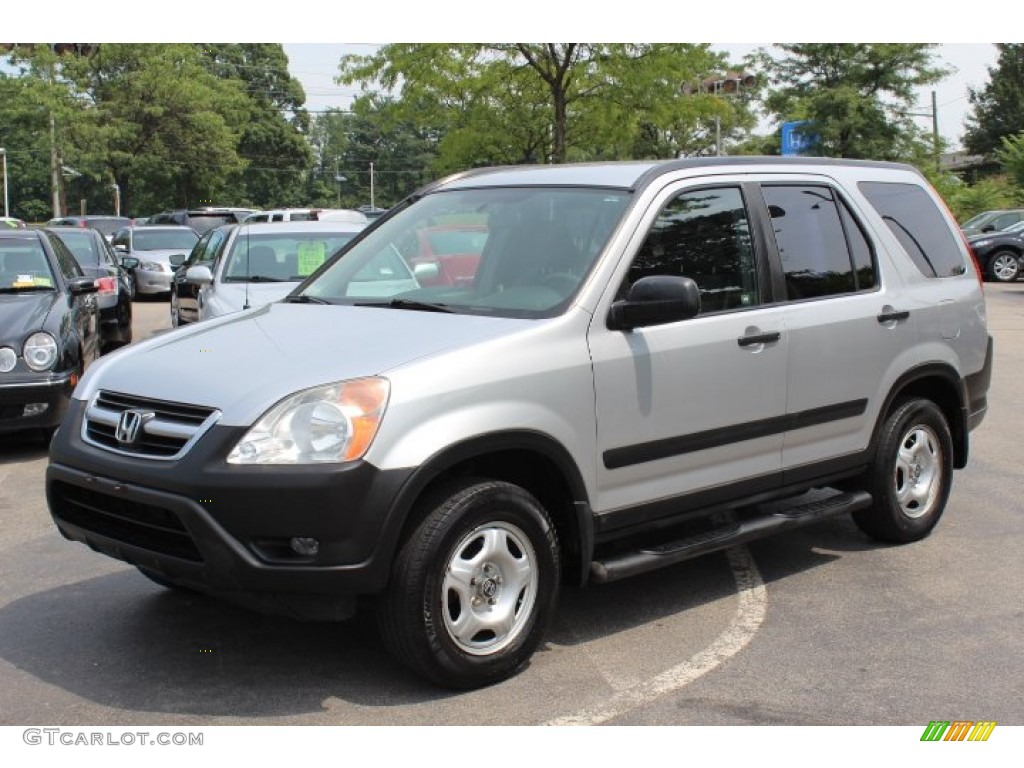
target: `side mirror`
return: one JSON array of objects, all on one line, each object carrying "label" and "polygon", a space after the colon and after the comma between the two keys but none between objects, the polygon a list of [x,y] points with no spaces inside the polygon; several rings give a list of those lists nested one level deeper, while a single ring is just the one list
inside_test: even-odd
[{"label": "side mirror", "polygon": [[700,293],[696,284],[691,278],[665,275],[642,278],[631,286],[625,299],[612,303],[606,325],[611,330],[631,331],[636,328],[675,322],[691,318],[699,314],[701,306]]},{"label": "side mirror", "polygon": [[76,296],[98,292],[98,288],[95,278],[87,277],[72,278],[68,282],[68,288],[71,295]]},{"label": "side mirror", "polygon": [[175,268],[182,266],[189,257],[185,254],[175,254],[170,256],[168,260],[170,265]]},{"label": "side mirror", "polygon": [[204,265],[190,267],[185,274],[185,281],[201,285],[211,284],[213,281],[213,277],[212,273],[208,267]]},{"label": "side mirror", "polygon": [[130,270],[135,269],[139,266],[140,262],[139,258],[125,256],[121,258],[120,262],[122,267]]},{"label": "side mirror", "polygon": [[995,229],[994,225],[988,224],[990,225],[985,225],[981,228],[981,232],[991,232],[995,231]]}]

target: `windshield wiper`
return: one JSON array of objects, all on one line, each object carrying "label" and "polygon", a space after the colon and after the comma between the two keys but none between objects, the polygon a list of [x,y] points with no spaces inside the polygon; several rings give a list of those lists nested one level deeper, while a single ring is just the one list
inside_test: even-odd
[{"label": "windshield wiper", "polygon": [[430,303],[413,300],[396,298],[388,301],[380,302],[356,302],[354,306],[366,307],[389,308],[448,313],[455,313],[448,305],[437,303]]},{"label": "windshield wiper", "polygon": [[332,302],[316,297],[304,294],[299,294],[301,295],[289,296],[282,300],[286,303],[305,303],[327,305],[331,304]]}]

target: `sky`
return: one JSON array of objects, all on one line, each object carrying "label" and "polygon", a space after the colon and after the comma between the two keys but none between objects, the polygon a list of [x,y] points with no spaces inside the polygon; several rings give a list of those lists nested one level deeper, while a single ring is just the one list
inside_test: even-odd
[{"label": "sky", "polygon": [[[45,4],[20,4],[15,12],[5,15],[0,35],[9,40],[69,39],[114,42],[199,42],[211,38],[224,42],[283,42],[293,74],[303,82],[309,110],[346,106],[355,91],[333,83],[343,53],[366,54],[385,42],[465,42],[552,39],[659,42],[745,40],[754,42],[713,44],[737,58],[771,41],[828,42],[940,41],[942,61],[956,70],[936,86],[940,132],[953,149],[960,144],[969,107],[968,87],[981,88],[988,80],[987,68],[996,64],[996,50],[990,41],[1000,30],[982,23],[989,18],[1005,18],[1005,4],[996,0],[973,0],[969,14],[943,12],[940,7],[880,0],[859,0],[852,4],[828,4],[818,0],[788,0],[771,3],[760,0],[732,0],[728,3],[689,3],[676,0],[631,0],[626,4],[601,7],[578,0],[516,0],[506,3],[471,0],[387,0],[378,4],[346,3],[335,0],[304,0],[295,6],[270,5],[254,14],[250,3],[176,0],[173,12],[154,16],[140,12],[136,0],[90,0],[90,12],[82,14],[80,0],[50,0]],[[921,89],[915,111],[928,114],[917,119],[930,130],[931,88]],[[765,123],[758,131],[766,132],[773,127]],[[336,43],[338,39],[362,42]]]},{"label": "sky", "polygon": [[[998,51],[992,43],[942,44],[937,51],[937,62],[956,70],[935,86],[919,89],[917,106],[912,110],[924,116],[917,118],[924,129],[931,130],[931,90],[935,90],[940,133],[952,150],[959,149],[964,129],[964,121],[970,110],[968,87],[979,89],[988,82],[988,68],[995,65]],[[308,110],[319,111],[332,107],[345,108],[358,91],[358,86],[340,86],[334,82],[341,57],[347,54],[365,55],[373,52],[379,45],[372,43],[299,43],[284,45],[291,73],[301,81],[306,92]],[[767,43],[721,43],[712,45],[715,49],[728,53],[736,63],[745,55]],[[774,126],[764,121],[759,132],[767,132]]]}]

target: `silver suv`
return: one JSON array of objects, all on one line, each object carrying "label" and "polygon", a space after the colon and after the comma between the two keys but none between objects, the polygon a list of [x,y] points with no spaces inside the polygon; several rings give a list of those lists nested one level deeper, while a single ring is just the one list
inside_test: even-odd
[{"label": "silver suv", "polygon": [[[384,641],[399,660],[437,684],[466,689],[502,680],[525,665],[551,622],[561,583],[608,582],[838,514],[848,514],[873,539],[905,543],[928,535],[944,511],[954,471],[968,462],[968,434],[984,417],[992,356],[981,283],[955,222],[918,172],[904,165],[803,159],[715,159],[482,169],[447,178],[411,195],[314,272],[283,301],[149,339],[93,366],[77,388],[69,413],[52,444],[46,487],[51,513],[64,536],[131,564],[162,585],[203,591],[305,617],[347,618],[361,596],[373,596]],[[459,244],[425,250],[424,238],[454,235]]]}]

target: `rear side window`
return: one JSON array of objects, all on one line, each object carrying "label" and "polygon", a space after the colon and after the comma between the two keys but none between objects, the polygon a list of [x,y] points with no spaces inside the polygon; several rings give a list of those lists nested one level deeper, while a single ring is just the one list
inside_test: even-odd
[{"label": "rear side window", "polygon": [[922,188],[914,184],[879,182],[859,182],[859,188],[886,223],[918,269],[926,278],[941,278],[965,274],[966,267],[959,245],[945,218],[928,193]]},{"label": "rear side window", "polygon": [[768,208],[785,278],[788,298],[793,300],[808,299],[849,293],[873,287],[875,283],[870,248],[852,217],[829,187],[812,185],[765,186],[761,188]]}]

